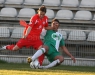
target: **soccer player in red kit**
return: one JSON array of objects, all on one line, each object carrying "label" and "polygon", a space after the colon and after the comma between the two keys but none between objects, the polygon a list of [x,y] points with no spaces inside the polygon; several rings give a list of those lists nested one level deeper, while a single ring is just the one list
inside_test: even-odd
[{"label": "soccer player in red kit", "polygon": [[[25,26],[23,37],[15,44],[17,45],[7,45],[1,48],[1,49],[5,49],[15,51],[21,49],[23,47],[28,47],[28,48],[32,46],[33,48],[37,50],[41,48],[43,44],[42,40],[40,39],[40,35],[42,31],[43,28],[48,29],[46,30],[51,29],[52,29],[52,28],[48,26],[48,18],[49,17],[45,16],[46,11],[46,7],[45,6],[41,6],[38,11],[38,14],[35,14],[35,15],[31,17],[30,22],[28,25],[24,20],[20,20],[20,24],[24,26]],[[40,64],[41,66],[44,58],[44,55],[41,55],[38,60],[39,60]]]}]

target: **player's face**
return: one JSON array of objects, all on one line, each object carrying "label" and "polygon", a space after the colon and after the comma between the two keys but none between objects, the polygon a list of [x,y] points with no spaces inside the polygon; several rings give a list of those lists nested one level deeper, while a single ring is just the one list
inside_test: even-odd
[{"label": "player's face", "polygon": [[57,30],[59,27],[59,23],[57,21],[53,21],[55,22],[52,22],[52,27],[55,29],[53,30]]},{"label": "player's face", "polygon": [[45,16],[45,12],[39,11],[38,10],[39,17],[42,18]]}]

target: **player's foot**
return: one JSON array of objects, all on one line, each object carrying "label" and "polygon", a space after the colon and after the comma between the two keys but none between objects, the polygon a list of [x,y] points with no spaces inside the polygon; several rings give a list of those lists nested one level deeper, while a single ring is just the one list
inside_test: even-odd
[{"label": "player's foot", "polygon": [[31,63],[32,61],[31,57],[28,57],[27,60],[28,63]]},{"label": "player's foot", "polygon": [[1,50],[6,50],[6,47],[8,46],[2,46],[0,49]]}]

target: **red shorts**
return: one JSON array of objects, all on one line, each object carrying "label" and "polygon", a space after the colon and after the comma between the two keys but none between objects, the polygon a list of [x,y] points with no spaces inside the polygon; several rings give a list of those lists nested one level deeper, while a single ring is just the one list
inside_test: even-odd
[{"label": "red shorts", "polygon": [[42,44],[43,46],[43,42],[39,39],[36,40],[32,39],[34,40],[30,39],[32,40],[24,39],[20,39],[17,43],[16,45],[20,48],[25,47],[30,48],[28,47],[32,47],[37,50]]}]

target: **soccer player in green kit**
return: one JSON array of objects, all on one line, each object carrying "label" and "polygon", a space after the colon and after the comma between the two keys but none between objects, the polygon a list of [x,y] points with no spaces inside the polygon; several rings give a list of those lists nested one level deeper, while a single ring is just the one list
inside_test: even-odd
[{"label": "soccer player in green kit", "polygon": [[44,54],[48,57],[47,58],[51,63],[50,64],[45,66],[39,66],[41,65],[37,66],[41,69],[45,69],[50,68],[54,66],[56,66],[60,64],[64,61],[64,57],[61,55],[59,51],[58,50],[60,46],[62,50],[69,56],[70,56],[74,63],[75,63],[76,59],[75,61],[74,55],[73,57],[71,53],[70,55],[70,53],[66,47],[65,46],[64,38],[63,38],[61,33],[57,32],[57,31],[59,27],[60,26],[59,21],[58,19],[53,19],[51,25],[53,28],[53,30],[47,30],[46,35],[44,37],[44,43],[43,48],[39,49],[32,57],[28,57],[27,61],[28,59],[28,63],[30,63],[38,58],[40,55]]}]

